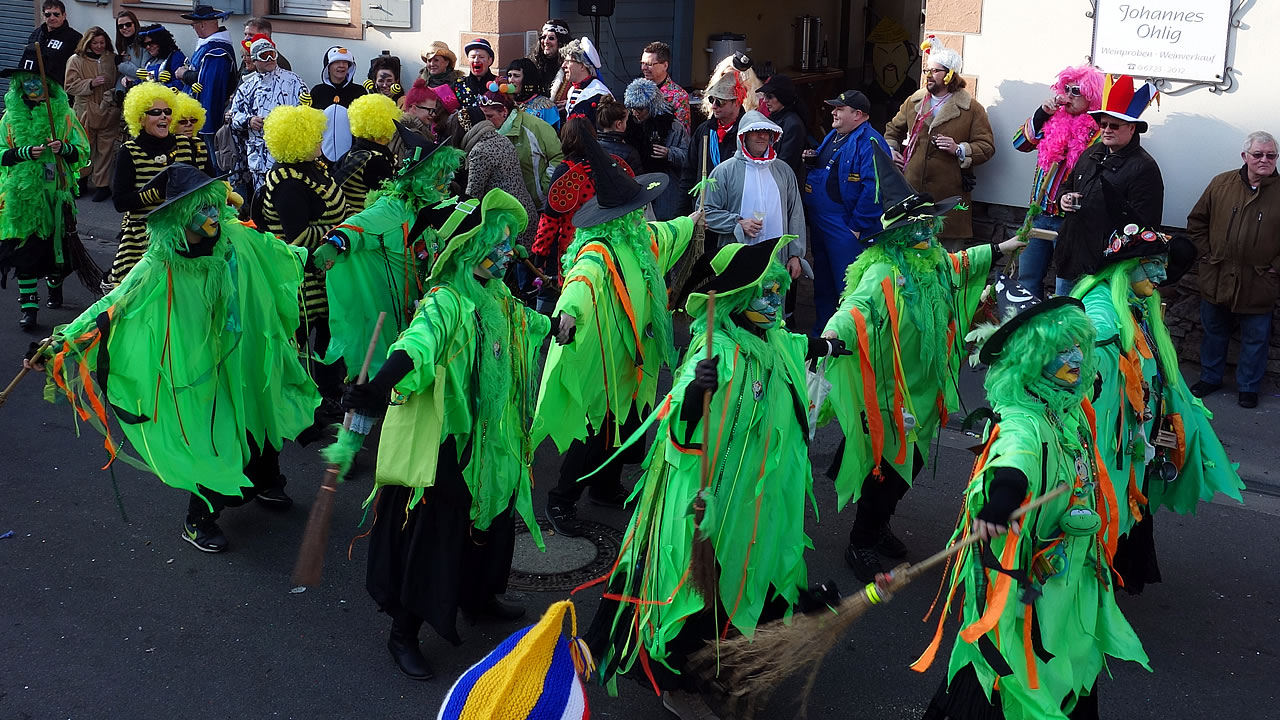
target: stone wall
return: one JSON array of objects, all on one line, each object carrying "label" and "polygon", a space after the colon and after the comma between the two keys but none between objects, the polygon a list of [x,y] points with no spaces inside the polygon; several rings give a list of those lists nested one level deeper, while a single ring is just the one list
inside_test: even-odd
[{"label": "stone wall", "polygon": [[[1192,268],[1175,286],[1161,290],[1166,310],[1166,322],[1182,362],[1198,365],[1199,346],[1202,334],[1199,317],[1200,300],[1196,270]],[[1012,236],[1021,224],[1026,212],[1024,208],[973,202],[974,237],[979,241],[998,241]],[[1267,376],[1262,388],[1264,392],[1276,389],[1280,384],[1280,333],[1273,331],[1270,342]],[[1228,384],[1239,352],[1238,332],[1230,344],[1228,358]],[[1277,309],[1273,318],[1273,329],[1280,328],[1280,308]],[[1188,384],[1196,382],[1196,377],[1188,373]]]}]

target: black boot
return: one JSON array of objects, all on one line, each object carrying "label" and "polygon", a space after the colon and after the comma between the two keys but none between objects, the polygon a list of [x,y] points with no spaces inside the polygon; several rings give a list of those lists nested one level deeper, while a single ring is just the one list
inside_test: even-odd
[{"label": "black boot", "polygon": [[38,297],[35,293],[22,293],[18,296],[21,308],[21,313],[19,321],[20,328],[27,331],[33,330],[37,327]]},{"label": "black boot", "polygon": [[58,309],[63,307],[64,301],[62,283],[55,284],[48,284],[47,288],[48,292],[48,298],[45,306],[52,309]]},{"label": "black boot", "polygon": [[424,620],[403,610],[394,613],[391,631],[387,645],[389,652],[403,674],[412,679],[423,681],[431,679],[434,674],[420,650],[418,634]]}]

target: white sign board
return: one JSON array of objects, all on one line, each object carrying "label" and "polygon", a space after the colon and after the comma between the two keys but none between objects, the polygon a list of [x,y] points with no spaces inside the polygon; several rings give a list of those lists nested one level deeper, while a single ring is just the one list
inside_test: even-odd
[{"label": "white sign board", "polygon": [[1219,82],[1224,80],[1232,0],[1097,0],[1094,15],[1093,64],[1105,72],[1146,77],[1208,82]]}]

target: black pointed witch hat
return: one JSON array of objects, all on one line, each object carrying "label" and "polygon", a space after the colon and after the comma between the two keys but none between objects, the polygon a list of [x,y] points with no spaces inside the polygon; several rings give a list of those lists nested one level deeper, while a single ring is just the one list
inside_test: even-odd
[{"label": "black pointed witch hat", "polygon": [[608,154],[593,136],[586,136],[585,141],[585,157],[591,169],[591,176],[596,192],[595,196],[574,213],[573,222],[577,228],[591,227],[623,216],[632,211],[643,207],[661,195],[671,180],[664,173],[649,173],[633,178],[620,167],[617,160]]},{"label": "black pointed witch hat", "polygon": [[407,176],[429,158],[442,145],[436,143],[409,129],[398,120],[393,120],[397,133],[408,153],[397,176]]},{"label": "black pointed witch hat", "polygon": [[875,233],[861,236],[862,243],[869,243],[882,233],[914,223],[923,218],[939,217],[956,207],[962,201],[958,195],[937,201],[928,193],[914,191],[891,157],[879,143],[872,139],[876,190],[881,207],[885,208],[881,218],[882,228]]},{"label": "black pointed witch hat", "polygon": [[148,216],[155,214],[182,198],[195,192],[211,184],[225,179],[228,174],[211,177],[195,166],[179,162],[164,168],[140,189],[144,191],[153,188],[160,188],[165,199],[162,203],[149,212]]},{"label": "black pointed witch hat", "polygon": [[1037,315],[1067,305],[1073,305],[1085,309],[1081,300],[1065,295],[1060,295],[1044,300],[1039,299],[1016,280],[1000,272],[997,276],[994,289],[1000,326],[984,341],[979,351],[979,360],[986,365],[993,364],[999,357],[1003,345],[1016,330]]},{"label": "black pointed witch hat", "polygon": [[[38,44],[32,43],[24,46],[21,58],[14,67],[0,69],[0,77],[7,78],[17,73],[23,72],[35,75],[39,74],[39,64],[36,56]],[[51,83],[57,83],[60,87],[63,79],[50,76],[46,79]],[[46,63],[52,62],[46,55]]]}]

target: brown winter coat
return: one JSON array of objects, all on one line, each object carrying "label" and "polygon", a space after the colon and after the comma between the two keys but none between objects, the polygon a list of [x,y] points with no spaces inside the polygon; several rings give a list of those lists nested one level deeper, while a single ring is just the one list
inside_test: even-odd
[{"label": "brown winter coat", "polygon": [[466,194],[471,197],[482,198],[490,189],[499,188],[511,194],[525,208],[529,221],[526,230],[519,235],[518,243],[526,248],[531,247],[539,221],[539,211],[525,185],[516,148],[508,138],[497,133],[493,125],[486,120],[473,125],[464,137],[463,148],[466,152],[467,181]]},{"label": "brown winter coat", "polygon": [[1246,167],[1215,176],[1187,217],[1187,230],[1200,255],[1198,270],[1200,289],[1204,300],[1229,308],[1233,313],[1248,314],[1271,313],[1280,294],[1280,210],[1280,175],[1274,172],[1261,180],[1256,192],[1248,185]]},{"label": "brown winter coat", "polygon": [[[67,61],[65,79],[65,91],[71,99],[75,115],[85,129],[90,142],[91,156],[87,171],[92,187],[108,187],[112,184],[116,147],[120,137],[120,108],[116,101],[117,70],[113,55],[107,54],[96,60],[76,53]],[[105,82],[96,88],[91,83],[99,74],[105,78]]]},{"label": "brown winter coat", "polygon": [[[963,188],[962,172],[989,160],[995,153],[993,133],[986,111],[966,90],[955,90],[950,99],[940,107],[915,139],[915,147],[904,170],[907,181],[917,192],[927,192],[937,200],[960,195],[968,206],[970,198]],[[919,89],[905,101],[896,115],[885,128],[884,137],[893,148],[905,154],[904,145],[913,126],[922,101],[928,94],[927,89]],[[970,211],[957,209],[947,213],[941,237],[945,239],[964,239],[973,237]],[[955,155],[938,149],[930,139],[939,135],[951,137],[964,149],[965,159],[962,163]]]}]

